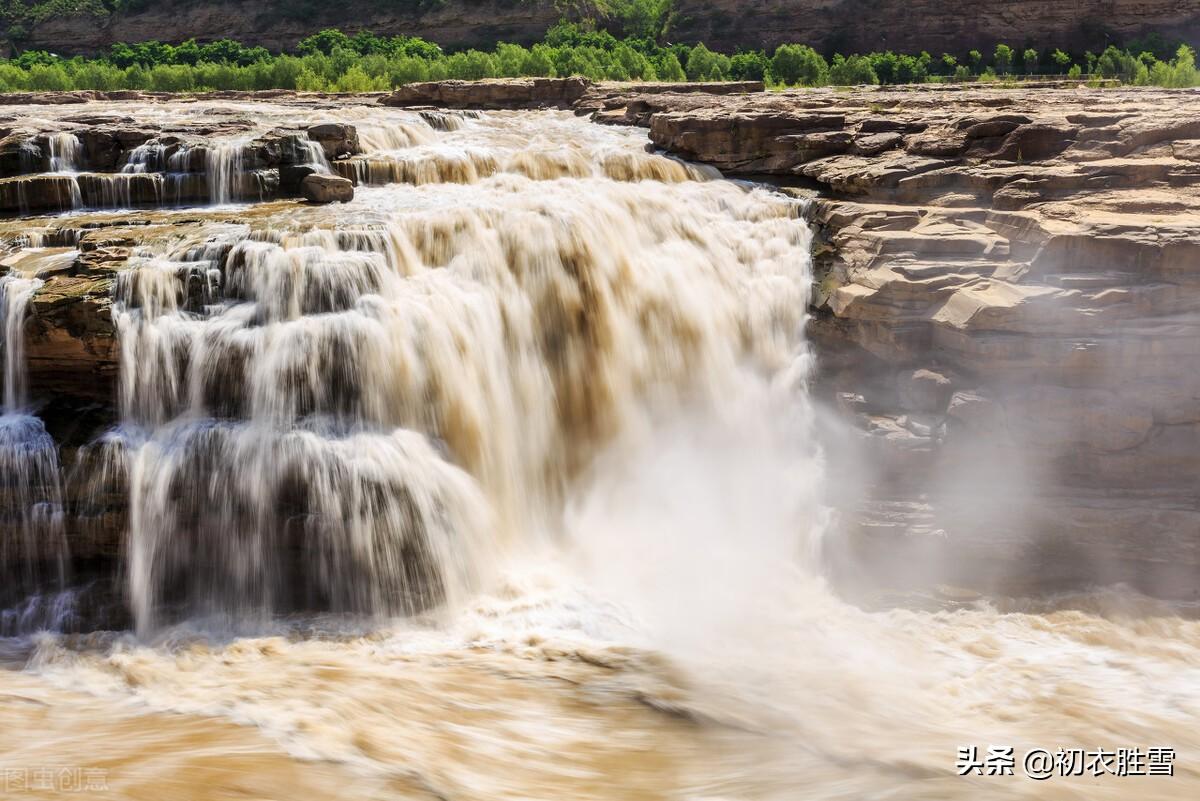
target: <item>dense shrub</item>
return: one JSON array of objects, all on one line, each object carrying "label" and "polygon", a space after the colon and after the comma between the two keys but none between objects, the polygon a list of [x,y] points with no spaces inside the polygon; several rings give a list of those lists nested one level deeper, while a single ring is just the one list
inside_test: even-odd
[{"label": "dense shrub", "polygon": [[760,81],[765,80],[770,64],[769,60],[763,51],[736,52],[731,58],[730,67],[730,78],[734,80],[749,81]]},{"label": "dense shrub", "polygon": [[726,55],[701,44],[662,43],[670,18],[670,4],[652,0],[631,0],[623,6],[610,0],[604,8],[624,8],[626,39],[592,25],[563,22],[550,29],[542,42],[529,47],[501,42],[492,49],[446,53],[437,44],[410,36],[379,37],[368,31],[350,36],[338,30],[325,30],[301,40],[295,53],[278,55],[234,41],[116,44],[98,58],[65,58],[33,49],[0,63],[0,91],[145,89],[176,92],[216,89],[288,89],[355,92],[380,91],[415,81],[528,76],[582,76],[597,80],[647,80],[680,81],[763,80],[786,85],[903,84],[939,80],[995,82],[1018,67],[1023,74],[1053,72],[1091,81],[1117,80],[1127,84],[1190,87],[1199,84],[1193,49],[1177,44],[1167,51],[1161,39],[1148,38],[1137,48],[1108,47],[1101,53],[1070,54],[1058,48],[1040,51],[1027,47],[1018,52],[1003,43],[995,46],[989,63],[977,49],[960,56],[879,52],[826,57],[804,44],[783,44],[769,56],[762,51],[747,51]]},{"label": "dense shrub", "polygon": [[855,54],[847,58],[838,53],[831,62],[828,76],[829,84],[847,86],[879,83],[879,79],[874,70],[869,58]]},{"label": "dense shrub", "polygon": [[777,48],[770,62],[770,75],[774,81],[789,85],[801,84],[811,86],[823,84],[827,79],[829,66],[825,59],[810,47],[802,45],[786,44]]}]

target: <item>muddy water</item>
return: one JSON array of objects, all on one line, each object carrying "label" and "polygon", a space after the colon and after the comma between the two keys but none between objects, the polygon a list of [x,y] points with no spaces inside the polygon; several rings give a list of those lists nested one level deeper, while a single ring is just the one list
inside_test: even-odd
[{"label": "muddy water", "polygon": [[[106,106],[89,110],[179,125],[215,120],[211,155],[278,126],[335,121],[358,124],[365,149],[356,199],[345,206],[235,205],[218,180],[212,208],[86,211],[12,224],[9,236],[31,265],[41,257],[28,231],[98,224],[135,235],[139,242],[113,291],[121,354],[120,425],[83,451],[102,494],[115,475],[130,494],[122,579],[137,631],[8,638],[0,681],[0,770],[32,784],[35,769],[89,769],[95,798],[793,799],[934,798],[1194,798],[1199,790],[1200,626],[1182,610],[1111,592],[1039,602],[988,601],[866,611],[842,601],[822,577],[822,545],[838,528],[823,502],[823,457],[804,389],[813,362],[802,337],[809,276],[809,237],[795,200],[643,152],[644,136],[549,113],[447,118],[360,107],[255,104]],[[1175,748],[1175,776],[1049,778],[955,775],[959,746],[1031,748]],[[77,157],[69,140],[56,139],[53,167],[66,174]],[[40,109],[38,126],[66,125],[77,110]],[[63,784],[12,797],[70,797]],[[237,163],[216,157],[210,172],[225,176]],[[143,152],[128,171],[155,160]]]}]

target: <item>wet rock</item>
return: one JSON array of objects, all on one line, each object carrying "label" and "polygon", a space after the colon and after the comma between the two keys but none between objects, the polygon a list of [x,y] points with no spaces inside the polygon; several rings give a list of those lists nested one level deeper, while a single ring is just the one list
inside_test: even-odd
[{"label": "wet rock", "polygon": [[313,174],[303,178],[300,184],[301,193],[308,200],[315,203],[350,202],[354,196],[354,186],[350,180],[337,176]]},{"label": "wet rock", "polygon": [[348,124],[328,123],[310,127],[307,132],[310,139],[320,144],[327,159],[333,159],[355,155],[362,152],[356,127]]},{"label": "wet rock", "polygon": [[1004,429],[1004,409],[992,400],[976,392],[965,391],[954,393],[950,400],[946,413],[948,417],[985,435],[994,435]]},{"label": "wet rock", "polygon": [[308,165],[284,165],[279,168],[279,190],[282,195],[293,196],[301,194],[301,184],[308,176],[317,174],[316,168]]}]

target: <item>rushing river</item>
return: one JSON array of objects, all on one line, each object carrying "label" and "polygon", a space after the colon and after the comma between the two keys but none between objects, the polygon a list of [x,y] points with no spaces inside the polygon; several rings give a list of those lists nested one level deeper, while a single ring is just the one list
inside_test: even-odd
[{"label": "rushing river", "polygon": [[[979,601],[941,610],[864,609],[841,600],[822,574],[822,547],[838,531],[826,501],[823,446],[806,390],[814,362],[804,340],[811,242],[799,200],[645,152],[645,135],[548,112],[445,116],[372,108],[230,103],[222,106],[106,104],[87,109],[146,121],[253,120],[206,153],[211,204],[136,211],[78,208],[48,224],[117,225],[131,214],[146,224],[112,290],[120,359],[116,424],[77,452],[74,468],[95,497],[125,493],[129,509],[119,576],[132,630],[82,633],[26,632],[0,641],[0,766],[13,798],[69,797],[75,791],[99,798],[778,799],[1193,799],[1200,791],[1200,625],[1179,610],[1115,591],[1043,601]],[[6,384],[0,463],[31,515],[6,524],[5,542],[35,538],[42,571],[66,559],[54,457],[22,376],[20,321],[41,274],[78,254],[28,241],[5,286]],[[357,124],[366,154],[355,166],[360,187],[349,205],[237,204],[238,144],[279,125],[333,121]],[[1175,748],[1174,776],[1026,778],[1019,757],[1034,748]],[[958,748],[1014,747],[1018,775],[957,775]],[[47,173],[85,187],[75,140],[52,139]],[[126,161],[119,175],[143,175],[164,157],[151,144]],[[69,607],[66,578],[18,574],[5,565],[5,578],[55,588]],[[56,123],[79,109],[9,110]],[[79,771],[35,787],[37,770]],[[170,207],[169,177],[155,195]]]}]

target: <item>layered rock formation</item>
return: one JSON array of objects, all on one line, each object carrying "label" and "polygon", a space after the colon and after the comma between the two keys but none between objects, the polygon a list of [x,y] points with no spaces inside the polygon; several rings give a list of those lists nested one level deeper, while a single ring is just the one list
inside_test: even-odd
[{"label": "layered rock formation", "polygon": [[[121,115],[89,115],[65,119],[66,125],[54,131],[41,132],[23,125],[0,129],[0,212],[25,214],[66,210],[78,207],[94,208],[167,205],[194,202],[242,200],[268,200],[283,196],[301,196],[297,186],[280,186],[280,169],[313,164],[328,171],[327,161],[362,154],[353,126],[317,125],[308,130],[277,130],[233,146],[216,149],[209,145],[214,137],[228,137],[253,130],[251,121],[203,122],[192,125],[141,125]],[[59,169],[54,163],[56,147],[71,151],[69,170]]]},{"label": "layered rock formation", "polygon": [[451,47],[493,46],[497,41],[529,42],[541,39],[547,29],[559,20],[561,13],[554,0],[502,0],[431,2],[382,3],[377,0],[355,0],[335,5],[285,0],[252,3],[247,0],[219,0],[201,3],[168,0],[142,5],[130,11],[103,13],[83,11],[56,14],[35,23],[23,22],[27,36],[20,42],[22,49],[43,48],[66,54],[93,54],[116,42],[175,41],[192,36],[204,42],[228,38],[278,51],[295,47],[299,40],[324,28],[336,27],[352,34],[360,30],[371,30],[381,35],[418,35]]},{"label": "layered rock formation", "polygon": [[[851,536],[837,539],[831,555],[844,572],[902,585],[943,580],[1005,591],[1057,588],[1094,580],[1123,580],[1157,592],[1191,598],[1200,574],[1200,501],[1195,490],[1200,446],[1200,128],[1191,92],[1062,88],[757,92],[755,86],[713,88],[733,94],[588,84],[569,86],[575,110],[602,123],[647,126],[654,147],[812,197],[808,212],[818,231],[811,339],[817,351],[835,498]],[[197,198],[211,198],[214,165],[237,164],[227,176],[229,197],[296,196],[321,157],[333,173],[360,183],[423,179],[363,154],[356,127],[339,123],[275,131],[212,160],[203,140],[238,129],[236,119],[171,130],[94,112],[48,131],[11,123],[0,142],[0,195],[9,210],[63,207],[72,197],[68,179],[92,202],[107,180],[166,181],[161,163],[172,160]],[[4,240],[79,251],[73,261],[57,266],[34,296],[26,337],[32,384],[62,399],[44,415],[59,441],[71,441],[70,427],[112,416],[116,359],[111,304],[113,280],[140,240],[155,235],[156,215],[133,212],[87,228],[73,228],[70,221],[7,223]],[[565,104],[564,85],[521,81],[430,87],[384,102],[423,103],[465,92],[454,105],[493,108]],[[46,173],[66,131],[78,139],[79,176]],[[416,110],[434,129],[451,130],[473,111]],[[120,529],[119,508],[103,518],[110,533]],[[111,536],[91,539],[100,555],[115,541]],[[146,172],[114,173],[134,163]]]},{"label": "layered rock formation", "polygon": [[823,51],[848,53],[890,49],[901,52],[963,53],[974,47],[988,52],[998,41],[1024,47],[1100,50],[1111,42],[1125,42],[1154,31],[1169,38],[1193,41],[1200,35],[1200,4],[1194,0],[1086,0],[1069,4],[1022,0],[1000,4],[888,0],[768,0],[689,2],[680,2],[670,33],[679,41],[704,41],[711,46],[732,50],[738,47],[773,47],[786,42],[806,42]]},{"label": "layered rock formation", "polygon": [[569,108],[580,99],[591,84],[587,79],[577,78],[534,78],[463,81],[458,80],[415,83],[402,86],[380,101],[385,105],[397,107],[430,106],[459,109]]},{"label": "layered rock formation", "polygon": [[721,99],[613,93],[591,107],[601,121],[649,125],[653,143],[670,152],[740,175],[819,189],[810,211],[821,233],[811,331],[823,364],[825,397],[863,434],[874,493],[859,511],[859,550],[883,568],[899,548],[951,565],[945,574],[967,581],[1030,584],[1109,578],[1191,597],[1200,568],[1200,271],[1200,121],[1191,92],[1112,90],[967,91],[927,89],[919,91],[811,91]]},{"label": "layered rock formation", "polygon": [[[1069,4],[1025,0],[993,5],[963,3],[837,0],[677,0],[669,32],[672,41],[701,42],[724,50],[770,48],[786,42],[807,43],[826,51],[900,50],[961,53],[973,47],[989,49],[999,40],[1017,46],[1100,50],[1112,41],[1125,42],[1154,31],[1172,39],[1194,40],[1200,36],[1200,4],[1195,0],[1090,0]],[[419,35],[449,47],[489,47],[500,41],[531,43],[562,17],[562,4],[544,0],[509,0],[390,3],[361,0],[335,6],[311,3],[227,1],[188,3],[177,0],[143,4],[129,11],[57,13],[35,22],[11,18],[25,29],[22,49],[41,48],[65,54],[95,53],[118,41],[178,41],[184,32],[205,42],[226,37],[276,50],[291,48],[303,37],[328,26],[348,31],[371,30],[381,35]]]}]

